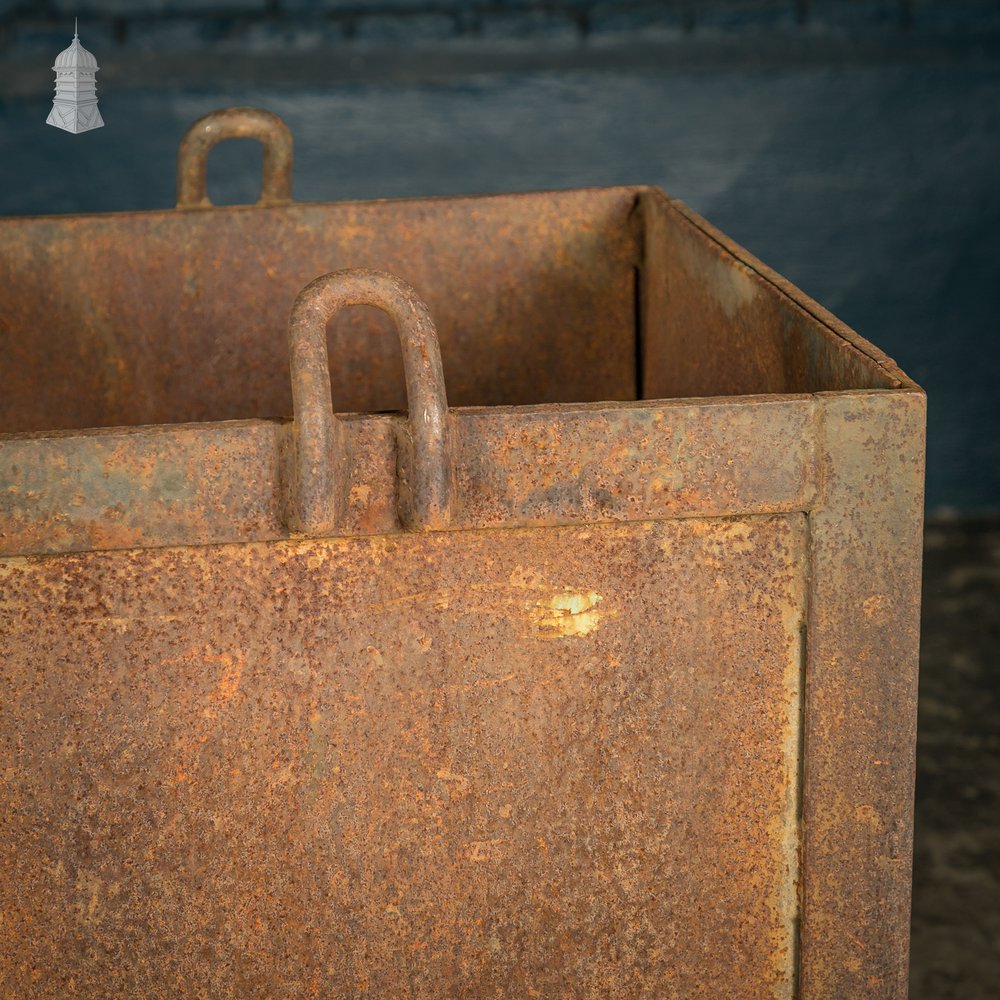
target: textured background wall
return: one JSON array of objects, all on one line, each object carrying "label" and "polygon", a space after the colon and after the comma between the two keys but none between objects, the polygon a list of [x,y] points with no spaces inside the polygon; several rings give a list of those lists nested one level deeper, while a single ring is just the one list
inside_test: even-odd
[{"label": "textured background wall", "polygon": [[891,25],[907,30],[995,14],[996,5],[982,0],[696,0],[150,0],[0,0],[0,44],[9,47],[43,44],[50,34],[63,30],[70,17],[80,16],[92,41],[120,45],[168,39],[170,45],[216,45],[227,40],[238,44],[307,46],[331,41],[392,42],[486,38],[585,39],[593,36],[639,30],[681,31],[758,29],[782,24],[825,25],[853,31]]}]

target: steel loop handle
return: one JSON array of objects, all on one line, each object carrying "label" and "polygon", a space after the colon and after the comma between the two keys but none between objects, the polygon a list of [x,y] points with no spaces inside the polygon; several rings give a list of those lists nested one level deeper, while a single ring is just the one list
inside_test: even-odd
[{"label": "steel loop handle", "polygon": [[350,305],[372,305],[385,311],[396,325],[402,351],[409,411],[408,436],[400,455],[400,519],[406,527],[422,530],[442,528],[449,522],[453,472],[453,461],[445,386],[437,334],[429,310],[410,285],[387,272],[361,268],[336,271],[315,279],[299,293],[290,315],[289,339],[293,408],[293,480],[289,520],[291,529],[315,535],[334,531],[338,514],[338,460],[343,453],[339,422],[333,412],[326,335],[327,324],[335,313]]},{"label": "steel loop handle", "polygon": [[249,107],[234,107],[211,112],[198,120],[187,130],[179,145],[177,174],[178,188],[177,208],[204,208],[212,205],[207,193],[207,160],[211,148],[220,141],[231,138],[255,138],[264,146],[261,194],[257,204],[261,206],[276,206],[290,203],[291,197],[292,137],[284,122],[271,112]]}]

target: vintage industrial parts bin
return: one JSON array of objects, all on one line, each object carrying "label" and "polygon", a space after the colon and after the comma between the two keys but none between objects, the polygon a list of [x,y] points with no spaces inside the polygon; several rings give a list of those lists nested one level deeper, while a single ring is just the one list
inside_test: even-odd
[{"label": "vintage industrial parts bin", "polygon": [[[289,201],[290,137],[279,119],[243,108],[199,121],[182,142],[177,210],[0,220],[0,992],[3,997],[888,998],[906,993],[925,397],[894,363],[690,211],[652,187],[362,203],[299,204]],[[257,206],[211,207],[204,192],[207,149],[230,135],[256,135],[265,145],[263,196]]]}]

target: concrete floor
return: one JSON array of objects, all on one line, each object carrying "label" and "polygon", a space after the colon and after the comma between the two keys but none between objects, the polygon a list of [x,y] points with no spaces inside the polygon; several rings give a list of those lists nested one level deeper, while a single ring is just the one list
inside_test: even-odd
[{"label": "concrete floor", "polygon": [[1000,641],[1000,520],[973,522],[935,522],[926,528],[925,549],[911,960],[911,1000],[986,1000],[1000,994],[1000,672],[996,656]]}]

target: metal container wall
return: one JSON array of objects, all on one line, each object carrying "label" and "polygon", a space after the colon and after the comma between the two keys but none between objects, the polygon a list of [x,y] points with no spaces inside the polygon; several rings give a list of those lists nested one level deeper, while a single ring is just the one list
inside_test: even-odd
[{"label": "metal container wall", "polygon": [[[241,108],[196,122],[181,147],[178,211],[0,220],[0,987],[9,997],[902,997],[906,994],[925,396],[894,363],[678,202],[646,187],[475,198],[329,204],[290,202],[291,138],[275,117]],[[212,208],[204,195],[207,150],[229,135],[257,135],[266,145],[260,205]]]}]

